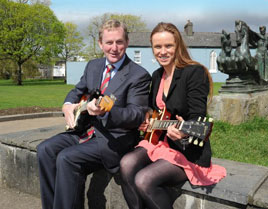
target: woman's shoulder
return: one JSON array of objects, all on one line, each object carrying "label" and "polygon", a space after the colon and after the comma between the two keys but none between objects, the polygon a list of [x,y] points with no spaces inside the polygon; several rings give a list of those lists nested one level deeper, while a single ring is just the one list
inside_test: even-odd
[{"label": "woman's shoulder", "polygon": [[157,77],[162,76],[163,70],[164,70],[163,67],[159,67],[159,68],[155,70],[152,74],[152,77]]},{"label": "woman's shoulder", "polygon": [[205,71],[204,67],[200,64],[190,64],[192,65],[187,65],[183,68],[186,72],[197,71]]}]

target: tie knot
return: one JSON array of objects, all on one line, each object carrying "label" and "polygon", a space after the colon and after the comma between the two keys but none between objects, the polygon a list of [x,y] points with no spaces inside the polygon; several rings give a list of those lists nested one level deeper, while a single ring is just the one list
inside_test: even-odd
[{"label": "tie knot", "polygon": [[106,64],[108,65],[106,66],[107,68],[108,73],[109,72],[113,70],[114,68],[114,66],[110,64]]}]

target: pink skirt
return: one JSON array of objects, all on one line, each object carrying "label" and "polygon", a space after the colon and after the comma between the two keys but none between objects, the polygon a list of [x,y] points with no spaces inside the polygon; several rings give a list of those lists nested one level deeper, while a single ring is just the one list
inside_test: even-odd
[{"label": "pink skirt", "polygon": [[161,141],[156,145],[154,145],[146,140],[142,140],[137,146],[138,147],[142,147],[146,149],[149,157],[153,162],[157,161],[159,159],[163,159],[168,161],[173,164],[183,168],[188,178],[188,179],[192,185],[198,185],[203,186],[215,184],[220,181],[220,180],[226,176],[226,170],[224,167],[217,165],[212,165],[212,162],[210,166],[211,167],[202,167],[187,160],[185,156],[180,152],[170,148],[167,142],[165,141]]}]

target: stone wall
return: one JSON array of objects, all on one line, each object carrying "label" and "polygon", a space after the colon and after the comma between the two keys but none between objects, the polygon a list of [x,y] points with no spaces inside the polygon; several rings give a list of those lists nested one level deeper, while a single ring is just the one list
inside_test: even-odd
[{"label": "stone wall", "polygon": [[233,124],[239,124],[255,117],[256,116],[268,118],[268,91],[264,91],[260,92],[247,94],[243,93],[223,94],[225,93],[213,97],[212,102],[208,106],[208,113],[210,117],[214,118],[214,120],[219,120]]}]

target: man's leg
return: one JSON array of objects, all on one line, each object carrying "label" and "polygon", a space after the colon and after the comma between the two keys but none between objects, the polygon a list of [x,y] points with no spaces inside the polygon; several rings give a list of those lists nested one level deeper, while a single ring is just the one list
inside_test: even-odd
[{"label": "man's leg", "polygon": [[54,136],[46,140],[39,144],[37,148],[37,152],[39,168],[40,185],[42,204],[42,208],[45,209],[52,209],[53,207],[55,187],[56,171],[56,162],[57,156],[59,152],[67,147],[73,146],[77,144],[78,144],[78,139],[76,135],[66,134],[68,133],[63,133]]},{"label": "man's leg", "polygon": [[98,142],[95,137],[86,142],[75,146],[69,147],[61,151],[58,155],[56,165],[57,170],[56,175],[55,189],[54,204],[54,209],[84,209],[85,185],[86,178],[88,174],[100,169],[103,167],[98,148]]}]

